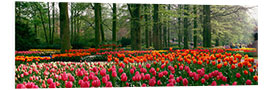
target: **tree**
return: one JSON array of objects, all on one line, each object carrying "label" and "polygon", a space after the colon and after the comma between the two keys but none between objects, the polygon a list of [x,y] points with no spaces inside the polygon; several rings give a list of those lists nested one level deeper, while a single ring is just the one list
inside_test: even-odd
[{"label": "tree", "polygon": [[53,10],[52,16],[53,14],[52,18],[53,18],[52,24],[53,23],[52,31],[51,40],[52,45],[54,41],[54,37],[55,27],[55,2],[53,2],[52,4]]},{"label": "tree", "polygon": [[189,13],[188,15],[189,7],[188,5],[184,5],[184,11],[185,9],[184,13],[184,17],[185,15],[184,20],[184,49],[188,49],[189,47],[189,39],[188,32],[189,32],[188,29],[188,25],[189,27],[188,23],[188,19]]},{"label": "tree", "polygon": [[211,32],[210,17],[210,5],[203,5],[203,13],[204,17],[203,22],[203,46],[206,47],[211,47]]},{"label": "tree", "polygon": [[142,5],[138,4],[128,4],[128,9],[130,13],[131,17],[131,27],[130,25],[131,31],[131,41],[132,39],[131,46],[132,50],[141,50],[141,32],[140,28],[141,30],[140,19],[141,21],[140,16],[141,16],[140,11],[140,6]]},{"label": "tree", "polygon": [[46,42],[46,43],[50,42],[48,40],[46,29],[45,22],[43,15],[43,13],[41,7],[38,3],[35,3],[35,5],[39,12],[41,21],[42,23],[44,34]]},{"label": "tree", "polygon": [[116,33],[116,25],[117,21],[116,23],[117,19],[117,16],[116,3],[113,3],[113,23],[112,30],[113,34],[112,32],[113,39],[111,39],[115,42],[117,41],[116,38],[117,40]]},{"label": "tree", "polygon": [[160,28],[158,27],[160,26],[159,23],[159,14],[158,13],[159,9],[159,5],[158,4],[154,4],[153,7],[154,7],[153,14],[154,14],[153,17],[154,22],[153,31],[153,44],[155,49],[160,49],[159,42],[159,37],[161,36],[158,35],[159,31]]},{"label": "tree", "polygon": [[68,8],[68,4],[65,2],[61,2],[59,3],[60,15],[60,26],[61,42],[61,51],[62,53],[66,51],[64,50],[67,50],[71,49],[70,38],[69,23]]},{"label": "tree", "polygon": [[[193,27],[194,25],[193,29],[194,33],[193,40],[194,44],[194,48],[197,48],[197,27],[198,29],[197,20],[197,16],[195,16],[193,20]],[[193,8],[193,14],[196,15],[197,15],[197,6],[194,5]]]},{"label": "tree", "polygon": [[48,12],[47,11],[48,17],[48,21],[49,25],[48,23],[49,33],[49,41],[50,39],[49,43],[52,44],[52,34],[51,25],[51,21],[50,17],[51,19],[50,14],[50,4],[51,3],[47,2],[47,6]]},{"label": "tree", "polygon": [[96,3],[94,4],[95,18],[95,39],[96,47],[98,47],[98,45],[99,45],[101,41],[101,36],[100,38],[101,34],[101,32],[100,34],[101,30],[101,24],[100,15],[101,13],[99,12],[101,12],[99,8],[101,8],[101,7],[100,3]]},{"label": "tree", "polygon": [[178,21],[179,30],[178,33],[178,47],[181,47],[182,37],[181,33],[182,33],[181,21],[182,13],[182,5],[178,5],[178,7],[179,11],[178,9],[180,16],[179,14]]},{"label": "tree", "polygon": [[149,27],[148,29],[149,25],[149,12],[150,14],[149,9],[149,5],[145,4],[144,6],[145,16],[144,14],[145,22],[145,38],[146,48],[149,48],[149,43],[150,45],[149,38]]}]

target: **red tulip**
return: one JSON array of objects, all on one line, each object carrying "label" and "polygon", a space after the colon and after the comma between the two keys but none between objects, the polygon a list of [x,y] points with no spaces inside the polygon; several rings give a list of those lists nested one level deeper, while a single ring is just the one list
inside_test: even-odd
[{"label": "red tulip", "polygon": [[105,76],[106,74],[106,69],[105,68],[101,70],[100,73],[101,76]]},{"label": "red tulip", "polygon": [[[92,81],[92,86],[97,87],[101,86],[99,85],[101,84],[99,79],[95,80]],[[88,85],[88,87],[89,87],[89,86]]]},{"label": "red tulip", "polygon": [[253,79],[256,81],[258,81],[258,76],[256,74],[254,77],[253,75]]},{"label": "red tulip", "polygon": [[244,70],[244,74],[247,75],[248,75],[248,71],[246,70]]}]

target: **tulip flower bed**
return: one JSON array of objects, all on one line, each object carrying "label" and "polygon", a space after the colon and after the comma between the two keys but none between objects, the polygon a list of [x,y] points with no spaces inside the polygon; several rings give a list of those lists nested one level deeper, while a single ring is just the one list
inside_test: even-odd
[{"label": "tulip flower bed", "polygon": [[165,53],[161,53],[157,51],[151,51],[150,53],[138,54],[127,54],[123,53],[111,54],[106,54],[107,60],[106,62],[69,62],[61,61],[42,63],[37,62],[17,65],[15,71],[15,87],[18,88],[79,88],[102,87],[138,87],[161,86],[201,86],[244,85],[258,85],[258,62],[252,58],[248,57],[248,55],[234,54],[219,50],[175,50],[171,49]]}]

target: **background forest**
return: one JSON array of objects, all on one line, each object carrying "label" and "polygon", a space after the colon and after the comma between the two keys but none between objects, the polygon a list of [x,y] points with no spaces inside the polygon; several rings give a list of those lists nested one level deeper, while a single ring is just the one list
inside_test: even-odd
[{"label": "background forest", "polygon": [[[239,43],[248,45],[254,41],[253,34],[257,25],[257,20],[250,14],[250,10],[257,7],[255,6],[227,5],[198,5],[164,4],[144,4],[104,3],[67,3],[67,12],[62,14],[68,15],[68,27],[69,35],[67,36],[71,46],[67,47],[75,49],[96,47],[110,44],[119,45],[127,49],[137,50],[146,49],[165,49],[170,47],[179,48],[213,47]],[[62,39],[60,27],[60,10],[58,2],[15,2],[16,27],[15,25],[16,31],[16,50],[27,50],[35,48],[46,49],[48,48],[53,49],[60,49]]]}]

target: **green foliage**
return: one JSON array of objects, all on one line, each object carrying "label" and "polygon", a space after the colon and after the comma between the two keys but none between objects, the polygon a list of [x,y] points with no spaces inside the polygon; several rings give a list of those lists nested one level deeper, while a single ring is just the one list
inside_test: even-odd
[{"label": "green foliage", "polygon": [[35,35],[31,30],[28,24],[26,24],[18,20],[17,19],[15,26],[16,24],[15,29],[15,50],[28,50],[32,48],[40,42],[38,41],[40,40],[36,39]]},{"label": "green foliage", "polygon": [[128,38],[123,37],[120,41],[123,47],[127,47],[126,46],[131,44],[131,40],[132,39]]}]

